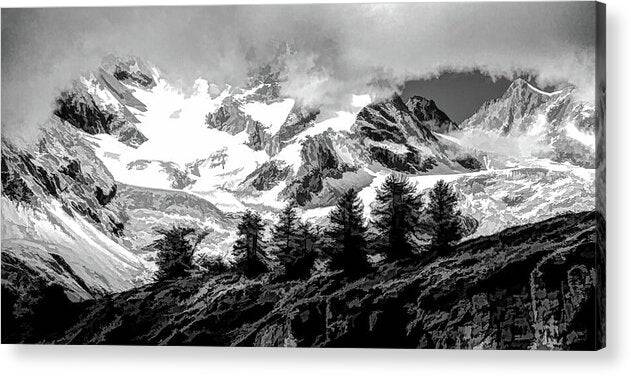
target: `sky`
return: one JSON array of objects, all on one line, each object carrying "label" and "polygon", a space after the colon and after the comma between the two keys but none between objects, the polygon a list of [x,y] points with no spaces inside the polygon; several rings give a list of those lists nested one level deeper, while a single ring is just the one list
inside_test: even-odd
[{"label": "sky", "polygon": [[[594,67],[594,2],[525,3],[449,3],[274,5],[184,7],[2,9],[2,133],[26,135],[37,133],[38,125],[49,117],[55,95],[82,74],[95,69],[105,55],[136,55],[160,67],[170,79],[185,88],[200,76],[218,84],[240,85],[245,81],[250,65],[270,60],[273,45],[288,41],[296,51],[287,62],[282,92],[306,104],[333,108],[347,102],[350,94],[369,94],[378,99],[418,81],[427,83],[421,91],[434,90],[428,97],[444,98],[446,113],[458,119],[471,109],[464,103],[476,102],[506,83],[502,80],[528,75],[538,86],[575,85],[587,101],[593,97]],[[477,71],[489,77],[474,80],[475,74],[456,75],[444,74]]]},{"label": "sky", "polygon": [[467,118],[477,111],[484,102],[500,97],[510,85],[512,81],[503,77],[494,79],[478,71],[470,72],[446,72],[436,77],[427,79],[406,81],[401,88],[401,95],[404,100],[416,95],[434,100],[439,108],[449,116],[452,121],[459,123]]}]

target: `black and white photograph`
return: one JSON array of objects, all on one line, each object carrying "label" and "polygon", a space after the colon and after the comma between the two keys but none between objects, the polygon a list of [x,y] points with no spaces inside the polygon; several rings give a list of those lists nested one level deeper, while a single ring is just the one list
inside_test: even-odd
[{"label": "black and white photograph", "polygon": [[592,351],[607,347],[606,210],[606,4],[595,2],[375,2],[371,3],[218,4],[163,6],[62,7],[2,7],[1,76],[1,344],[415,349]]}]

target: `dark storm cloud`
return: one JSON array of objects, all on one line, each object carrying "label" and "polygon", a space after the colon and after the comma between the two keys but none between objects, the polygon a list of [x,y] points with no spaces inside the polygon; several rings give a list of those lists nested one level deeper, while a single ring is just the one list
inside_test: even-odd
[{"label": "dark storm cloud", "polygon": [[47,118],[55,94],[83,72],[93,69],[107,53],[138,55],[156,64],[171,78],[181,82],[183,86],[200,76],[216,83],[240,84],[245,78],[247,67],[246,55],[265,59],[270,54],[270,41],[289,41],[298,51],[288,62],[287,79],[282,91],[309,103],[329,105],[345,102],[350,93],[386,94],[406,80],[433,77],[444,71],[468,71],[476,69],[495,77],[512,77],[526,73],[535,76],[542,86],[569,83],[577,86],[585,93],[591,93],[593,85],[594,5],[589,3],[421,3],[407,4],[238,6],[155,8],[99,8],[2,10],[2,121],[4,130],[26,133],[30,126]]}]

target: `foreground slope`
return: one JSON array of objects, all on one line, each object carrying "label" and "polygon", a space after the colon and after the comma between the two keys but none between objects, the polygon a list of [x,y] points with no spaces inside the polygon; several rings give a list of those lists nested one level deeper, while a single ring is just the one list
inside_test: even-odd
[{"label": "foreground slope", "polygon": [[594,333],[593,322],[599,322],[594,298],[598,275],[595,259],[595,213],[586,212],[560,216],[546,221],[505,230],[500,233],[463,242],[446,255],[436,258],[425,265],[415,262],[379,265],[373,272],[357,280],[349,280],[339,273],[321,273],[304,282],[276,282],[266,279],[248,280],[232,275],[190,279],[149,285],[88,304],[79,311],[71,328],[44,340],[61,343],[142,344],[177,344],[250,346],[381,347],[538,349],[589,349],[601,346],[601,333]]}]

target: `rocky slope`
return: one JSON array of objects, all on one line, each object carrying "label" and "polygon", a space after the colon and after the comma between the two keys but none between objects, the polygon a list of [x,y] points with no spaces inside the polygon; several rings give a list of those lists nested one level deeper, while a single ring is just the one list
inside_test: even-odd
[{"label": "rocky slope", "polygon": [[590,212],[564,215],[542,222],[509,229],[497,234],[464,242],[447,254],[423,263],[409,262],[376,265],[375,270],[357,280],[349,280],[339,273],[321,272],[302,282],[280,282],[266,279],[249,280],[233,275],[189,279],[150,285],[76,307],[77,312],[68,328],[46,338],[43,342],[68,343],[254,346],[462,348],[495,349],[592,349],[602,346],[602,333],[594,331],[594,322],[602,322],[594,299],[599,266],[594,264],[595,213]]}]

